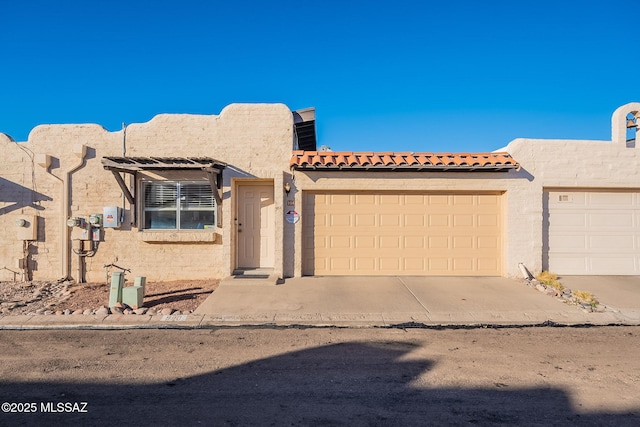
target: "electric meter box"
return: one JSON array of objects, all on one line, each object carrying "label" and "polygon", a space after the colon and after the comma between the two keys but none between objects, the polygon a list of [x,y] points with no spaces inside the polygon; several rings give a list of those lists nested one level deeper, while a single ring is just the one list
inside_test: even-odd
[{"label": "electric meter box", "polygon": [[100,227],[102,224],[102,214],[91,214],[89,217],[89,223],[94,227]]},{"label": "electric meter box", "polygon": [[116,206],[109,206],[103,208],[103,213],[102,220],[104,228],[120,228],[120,208]]},{"label": "electric meter box", "polygon": [[38,223],[36,215],[22,215],[14,222],[17,227],[17,239],[25,241],[37,241],[37,228]]}]

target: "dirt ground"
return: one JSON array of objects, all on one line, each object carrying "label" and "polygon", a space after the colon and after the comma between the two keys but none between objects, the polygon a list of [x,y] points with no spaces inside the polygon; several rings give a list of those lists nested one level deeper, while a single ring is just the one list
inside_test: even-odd
[{"label": "dirt ground", "polygon": [[[75,283],[35,282],[0,282],[0,314],[6,315],[35,313],[39,310],[56,312],[68,310],[72,312],[77,310],[96,309],[109,305],[110,286],[105,283]],[[219,280],[194,281],[188,280],[181,281],[147,282],[143,307],[155,309],[159,311],[165,308],[169,308],[185,313],[195,310],[218,286]],[[124,286],[130,286],[134,283],[126,282]]]},{"label": "dirt ground", "polygon": [[[335,328],[220,328],[208,330],[46,331],[0,331],[0,395],[9,412],[0,413],[0,425],[130,425],[311,426],[412,426],[424,425],[511,426],[640,426],[640,331],[639,327],[528,328],[425,329]],[[86,403],[86,412],[44,412],[59,404]]]}]

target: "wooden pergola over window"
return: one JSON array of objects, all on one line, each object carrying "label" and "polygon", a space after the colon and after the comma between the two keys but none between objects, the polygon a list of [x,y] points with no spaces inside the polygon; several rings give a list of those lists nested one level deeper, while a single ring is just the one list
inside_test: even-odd
[{"label": "wooden pergola over window", "polygon": [[199,170],[203,171],[207,174],[215,200],[220,206],[221,202],[222,171],[226,166],[226,164],[217,160],[206,157],[116,157],[108,156],[102,158],[102,163],[104,168],[111,171],[127,199],[130,203],[135,205],[135,199],[131,192],[125,183],[120,173],[128,173],[132,175],[136,178],[139,171],[157,170]]}]

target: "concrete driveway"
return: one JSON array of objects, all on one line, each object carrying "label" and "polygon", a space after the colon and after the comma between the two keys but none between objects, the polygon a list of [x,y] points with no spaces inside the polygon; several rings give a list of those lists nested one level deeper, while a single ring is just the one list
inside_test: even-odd
[{"label": "concrete driveway", "polygon": [[[290,324],[388,326],[413,323],[429,325],[522,325],[539,324],[549,321],[562,324],[612,324],[630,321],[640,322],[640,295],[621,312],[587,313],[575,306],[569,305],[527,286],[523,280],[494,277],[428,277],[424,276],[358,277],[312,277],[290,278],[280,285],[266,285],[249,281],[241,283],[234,280],[223,281],[219,288],[195,312],[204,315],[209,323],[242,324]],[[603,304],[615,306],[613,302],[633,294],[633,280],[623,287],[601,284],[602,288],[587,289],[598,296]],[[631,318],[625,317],[628,313],[632,314]]]},{"label": "concrete driveway", "polygon": [[615,310],[634,311],[640,311],[640,276],[563,276],[558,278],[564,286],[574,291],[579,290],[590,292],[595,295],[597,299],[611,309]]}]

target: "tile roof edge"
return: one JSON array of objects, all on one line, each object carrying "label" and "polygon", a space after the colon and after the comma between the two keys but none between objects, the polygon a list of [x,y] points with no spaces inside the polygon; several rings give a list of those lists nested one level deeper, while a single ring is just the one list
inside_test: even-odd
[{"label": "tile roof edge", "polygon": [[375,155],[404,156],[434,155],[439,156],[487,156],[506,155],[511,156],[511,154],[505,151],[487,152],[432,152],[428,151],[412,152],[368,151],[328,151],[306,150],[293,150],[292,155],[296,156],[313,154],[330,156],[341,155],[346,155],[369,156]]}]

